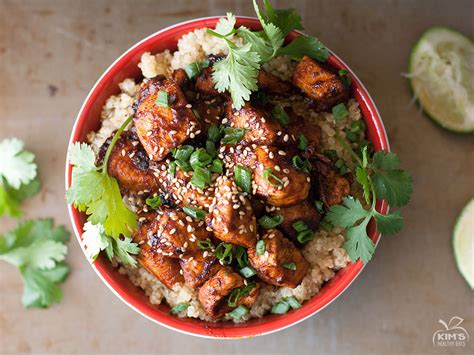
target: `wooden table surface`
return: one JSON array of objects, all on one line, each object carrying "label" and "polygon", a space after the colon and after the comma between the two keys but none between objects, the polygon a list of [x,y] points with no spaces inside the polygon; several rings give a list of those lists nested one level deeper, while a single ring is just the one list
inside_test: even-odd
[{"label": "wooden table surface", "polygon": [[[0,353],[172,353],[181,354],[240,353],[284,354],[455,353],[472,352],[474,348],[474,328],[473,295],[456,270],[451,249],[451,237],[456,216],[474,193],[474,137],[452,134],[439,128],[427,119],[414,104],[404,76],[411,48],[424,29],[436,25],[451,26],[474,37],[474,5],[472,1],[385,0],[355,1],[274,1],[280,7],[294,6],[299,10],[308,33],[317,36],[348,63],[365,83],[381,112],[393,149],[400,156],[403,166],[413,174],[415,191],[410,205],[404,210],[405,228],[399,235],[383,237],[372,261],[348,290],[325,310],[296,326],[278,333],[254,339],[219,341],[201,339],[177,333],[154,324],[135,313],[114,296],[91,270],[73,235],[70,241],[68,259],[73,271],[64,286],[64,301],[48,310],[25,310],[20,303],[22,286],[17,270],[4,263],[0,263]],[[213,0],[205,1],[164,0],[118,1],[34,1],[0,0],[0,139],[13,136],[21,138],[37,156],[43,188],[41,194],[24,205],[26,219],[53,216],[57,222],[70,227],[64,196],[64,167],[68,138],[78,110],[92,85],[113,60],[133,44],[148,35],[171,24],[198,17],[223,14],[228,11],[243,15],[254,15],[250,1]],[[454,316],[460,316],[472,338],[465,348],[437,348],[432,345],[432,335],[440,326],[438,319],[447,321]],[[0,234],[13,227],[17,222],[4,217],[0,221]]]}]

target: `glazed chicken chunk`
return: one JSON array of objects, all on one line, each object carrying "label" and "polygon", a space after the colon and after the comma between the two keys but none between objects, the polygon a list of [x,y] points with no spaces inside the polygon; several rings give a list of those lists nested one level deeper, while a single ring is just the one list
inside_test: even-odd
[{"label": "glazed chicken chunk", "polygon": [[348,98],[348,90],[342,81],[334,71],[327,66],[314,60],[308,56],[304,56],[298,64],[293,74],[292,80],[294,85],[303,91],[308,97],[312,99],[318,108],[322,110],[327,110]]},{"label": "glazed chicken chunk", "polygon": [[224,148],[230,152],[225,155],[225,163],[232,167],[238,163],[251,169],[253,174],[252,191],[256,196],[266,201],[266,203],[275,206],[290,206],[302,202],[307,198],[309,193],[311,180],[308,174],[296,169],[290,162],[288,156],[289,153],[272,146],[254,146],[250,147],[240,146]]},{"label": "glazed chicken chunk", "polygon": [[[212,318],[217,319],[222,317],[234,308],[240,305],[244,305],[249,308],[254,304],[258,296],[260,288],[260,285],[255,283],[246,285],[243,278],[229,267],[225,267],[221,269],[202,286],[199,291],[198,298],[205,310]],[[244,294],[233,303],[234,299],[229,298],[232,292],[238,289]]]},{"label": "glazed chicken chunk", "polygon": [[344,197],[350,194],[350,184],[347,178],[344,177],[337,174],[332,167],[331,162],[326,158],[320,155],[316,155],[313,159],[313,163],[319,196],[322,201],[328,206],[336,205],[341,203]]},{"label": "glazed chicken chunk", "polygon": [[261,240],[265,243],[265,251],[258,255],[256,247],[249,248],[247,252],[250,264],[254,267],[259,277],[263,280],[273,285],[294,288],[300,284],[307,272],[309,265],[300,251],[295,247],[293,243],[284,237],[280,231],[274,229],[270,229],[263,235]]},{"label": "glazed chicken chunk", "polygon": [[289,92],[291,89],[291,84],[282,80],[276,76],[262,69],[259,72],[257,79],[257,84],[259,89],[266,92],[276,94],[283,94]]},{"label": "glazed chicken chunk", "polygon": [[217,184],[215,192],[215,200],[211,209],[212,219],[211,224],[215,237],[225,242],[248,247],[255,245],[257,238],[257,230],[256,221],[251,204],[245,195],[239,191],[234,181],[230,177],[222,176],[217,180]]},{"label": "glazed chicken chunk", "polygon": [[204,69],[203,69],[196,79],[196,82],[195,87],[197,91],[205,95],[217,97],[219,93],[216,88],[215,90],[215,85],[212,78],[212,67],[208,67]]},{"label": "glazed chicken chunk", "polygon": [[140,88],[138,105],[134,120],[138,136],[143,146],[151,159],[156,161],[160,161],[174,148],[180,145],[189,138],[191,138],[200,133],[199,124],[178,84],[174,81],[160,76],[150,80]]},{"label": "glazed chicken chunk", "polygon": [[156,277],[167,287],[171,289],[176,283],[183,283],[185,278],[180,274],[181,268],[178,260],[165,256],[157,251],[148,244],[148,231],[150,227],[156,220],[157,214],[153,213],[147,216],[145,221],[141,224],[140,228],[135,231],[133,235],[133,241],[140,245],[140,253],[138,256],[138,261],[142,267],[143,267]]},{"label": "glazed chicken chunk", "polygon": [[[131,130],[123,133],[112,150],[108,163],[108,171],[109,175],[117,179],[120,189],[122,194],[137,194],[142,191],[153,193],[157,192],[159,187],[158,181],[149,168],[149,158],[138,140],[138,137]],[[99,156],[104,156],[107,149],[110,143],[111,139],[110,137],[101,148]]]},{"label": "glazed chicken chunk", "polygon": [[296,230],[293,226],[294,223],[300,221],[304,222],[310,230],[316,230],[319,224],[321,217],[317,210],[312,204],[305,200],[303,203],[295,205],[290,207],[281,208],[274,213],[283,217],[283,222],[277,227],[283,230],[286,235],[294,239],[296,238],[297,234]]}]

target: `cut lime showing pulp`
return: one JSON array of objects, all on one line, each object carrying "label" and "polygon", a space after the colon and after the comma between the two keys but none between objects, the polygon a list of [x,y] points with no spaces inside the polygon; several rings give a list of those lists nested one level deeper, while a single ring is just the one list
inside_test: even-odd
[{"label": "cut lime showing pulp", "polygon": [[454,254],[458,268],[460,272],[472,289],[474,289],[474,197],[463,209],[456,223],[454,231],[453,242]]},{"label": "cut lime showing pulp", "polygon": [[422,35],[413,49],[411,54],[409,66],[409,76],[413,92],[424,110],[432,119],[448,130],[459,132],[474,132],[474,43],[464,35],[451,29],[436,27],[428,30]]}]

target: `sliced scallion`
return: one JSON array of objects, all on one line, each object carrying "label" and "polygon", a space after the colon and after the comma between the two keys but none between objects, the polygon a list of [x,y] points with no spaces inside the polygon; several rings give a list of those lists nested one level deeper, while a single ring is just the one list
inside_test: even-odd
[{"label": "sliced scallion", "polygon": [[159,90],[161,91],[158,91],[157,97],[155,101],[155,103],[158,107],[159,106],[167,108],[169,107],[168,100],[168,93],[165,91]]},{"label": "sliced scallion", "polygon": [[212,157],[205,149],[201,148],[199,148],[191,154],[190,159],[190,163],[191,165],[194,170],[198,167],[204,168],[205,167],[212,162]]},{"label": "sliced scallion", "polygon": [[234,319],[237,320],[241,319],[241,318],[249,313],[249,312],[248,308],[243,305],[240,305],[240,306],[236,308],[227,314],[228,315]]},{"label": "sliced scallion", "polygon": [[300,232],[298,232],[297,237],[298,242],[302,244],[303,244],[313,239],[314,239],[314,232],[309,229],[307,229]]},{"label": "sliced scallion", "polygon": [[251,189],[252,173],[250,169],[246,167],[241,165],[237,165],[235,168],[234,173],[234,179],[236,184],[245,192],[250,193]]},{"label": "sliced scallion", "polygon": [[338,122],[347,117],[349,113],[344,103],[340,103],[332,108],[332,112],[334,116],[335,121]]},{"label": "sliced scallion", "polygon": [[194,147],[189,145],[184,145],[176,149],[172,152],[172,156],[177,160],[185,161],[189,160],[190,157],[194,150]]},{"label": "sliced scallion", "polygon": [[222,160],[218,159],[215,159],[212,163],[211,167],[210,165],[210,170],[215,173],[222,174],[223,172],[223,168],[224,164],[223,164]]},{"label": "sliced scallion", "polygon": [[276,314],[285,314],[289,311],[290,307],[290,306],[287,302],[283,301],[281,301],[272,306],[271,313]]},{"label": "sliced scallion", "polygon": [[219,142],[221,138],[221,132],[218,126],[214,124],[213,124],[209,127],[208,131],[207,136],[208,134],[208,139],[214,142]]},{"label": "sliced scallion", "polygon": [[275,106],[272,111],[272,116],[276,119],[277,119],[280,124],[284,126],[288,125],[290,122],[290,118],[282,106]]},{"label": "sliced scallion", "polygon": [[170,310],[170,312],[172,315],[176,315],[186,310],[191,305],[187,303],[180,303],[178,304]]},{"label": "sliced scallion", "polygon": [[222,242],[217,246],[215,251],[214,254],[216,257],[222,264],[227,265],[231,263],[233,258],[232,251],[233,245],[229,243],[226,243]]},{"label": "sliced scallion", "polygon": [[297,146],[298,149],[303,151],[307,148],[309,141],[304,134],[300,134],[299,138],[299,142]]},{"label": "sliced scallion", "polygon": [[194,186],[202,190],[203,189],[211,182],[211,172],[207,169],[203,168],[199,166],[194,167],[194,172],[190,182]]},{"label": "sliced scallion", "polygon": [[[272,169],[271,170],[270,168],[263,171],[263,176],[266,181],[270,184],[274,186],[283,186],[283,181],[273,174]],[[271,178],[274,181],[270,181]],[[275,181],[277,182],[274,182]]]},{"label": "sliced scallion", "polygon": [[205,218],[207,213],[203,210],[193,206],[185,206],[184,208],[183,206],[183,211],[189,216],[195,219],[200,220],[204,220]]},{"label": "sliced scallion", "polygon": [[146,200],[146,204],[151,207],[151,208],[156,209],[160,207],[162,203],[161,197],[158,195],[155,196],[150,198],[147,198]]},{"label": "sliced scallion", "polygon": [[210,239],[209,238],[205,240],[198,240],[197,243],[198,247],[202,250],[214,249],[214,246]]},{"label": "sliced scallion", "polygon": [[256,270],[253,268],[249,266],[240,269],[240,274],[246,278],[249,278],[255,275],[256,275]]},{"label": "sliced scallion", "polygon": [[295,271],[297,268],[296,264],[293,262],[286,262],[282,264],[283,267],[287,269]]},{"label": "sliced scallion", "polygon": [[285,302],[293,309],[296,309],[301,308],[301,305],[294,296],[290,296],[285,298]]},{"label": "sliced scallion", "polygon": [[306,223],[305,222],[300,220],[293,223],[292,226],[297,232],[301,232],[305,230],[309,229]]},{"label": "sliced scallion", "polygon": [[274,228],[279,225],[283,222],[284,218],[282,215],[276,215],[272,216],[264,215],[258,219],[258,222],[260,226],[266,229],[270,229]]},{"label": "sliced scallion", "polygon": [[256,254],[259,255],[263,255],[265,253],[266,249],[266,245],[265,240],[261,239],[263,240],[259,240],[256,244]]}]

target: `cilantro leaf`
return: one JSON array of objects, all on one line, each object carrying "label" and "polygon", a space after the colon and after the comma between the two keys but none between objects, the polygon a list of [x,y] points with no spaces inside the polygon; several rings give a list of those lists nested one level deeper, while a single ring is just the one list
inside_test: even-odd
[{"label": "cilantro leaf", "polygon": [[362,186],[363,190],[364,197],[367,203],[369,202],[370,198],[370,187],[367,172],[368,171],[360,166],[356,168],[356,178],[360,185]]},{"label": "cilantro leaf", "polygon": [[34,158],[34,154],[23,149],[25,144],[21,140],[14,138],[10,139],[6,139],[0,142],[0,177],[5,178],[9,185],[15,189],[19,189],[21,184],[27,184],[36,177],[37,165],[33,162]]},{"label": "cilantro leaf", "polygon": [[383,234],[395,234],[399,232],[403,227],[403,219],[399,211],[385,215],[379,213],[375,211],[374,213],[374,217],[376,221],[378,231]]},{"label": "cilantro leaf", "polygon": [[264,16],[266,21],[271,23],[280,29],[285,37],[289,33],[294,30],[302,30],[304,29],[301,22],[301,18],[295,9],[274,9],[270,4],[269,0],[264,0],[264,6],[266,13]]},{"label": "cilantro leaf", "polygon": [[95,163],[95,155],[92,149],[88,144],[84,143],[79,143],[71,145],[68,152],[69,156],[68,157],[71,164],[75,166],[75,171],[86,171],[97,170]]},{"label": "cilantro leaf", "polygon": [[386,199],[389,205],[400,207],[406,205],[410,199],[412,191],[412,178],[407,172],[400,170],[391,170],[385,171],[375,172],[372,178],[373,179],[376,196],[381,199]]},{"label": "cilantro leaf", "polygon": [[399,159],[395,153],[391,152],[386,153],[385,151],[381,150],[382,151],[377,151],[373,156],[373,163],[371,164],[374,168],[384,170],[391,170],[398,169],[400,165],[400,161]]},{"label": "cilantro leaf", "polygon": [[252,47],[252,51],[253,51],[259,54],[260,58],[263,63],[268,62],[272,57],[274,53],[273,48],[267,39],[264,31],[254,32],[243,26],[238,29],[238,33],[246,42],[251,43]]},{"label": "cilantro leaf", "polygon": [[329,58],[330,54],[326,47],[317,39],[313,37],[304,35],[300,35],[292,41],[286,46],[281,48],[276,55],[286,55],[295,60],[300,60],[305,54],[321,62],[325,62]]},{"label": "cilantro leaf", "polygon": [[235,17],[232,13],[228,12],[227,14],[227,18],[223,18],[219,19],[214,31],[220,35],[224,37],[226,37],[230,35],[234,32],[234,27],[236,22],[236,18]]},{"label": "cilantro leaf", "polygon": [[351,197],[344,197],[342,205],[335,205],[330,208],[326,216],[327,220],[334,225],[339,226],[343,228],[347,228],[352,226],[360,220],[370,215],[370,212],[364,209],[360,202],[358,200]]},{"label": "cilantro leaf", "polygon": [[366,230],[370,220],[369,216],[358,225],[347,229],[346,243],[344,243],[344,247],[348,254],[353,263],[359,259],[365,264],[369,262],[375,250],[375,245],[369,237]]},{"label": "cilantro leaf", "polygon": [[69,232],[63,227],[54,227],[52,219],[44,219],[27,221],[19,225],[13,230],[0,237],[0,259],[18,267],[24,281],[23,303],[25,307],[47,307],[54,303],[58,303],[62,297],[62,292],[58,286],[67,276],[69,269],[64,260],[68,249],[64,243],[69,239]]}]

